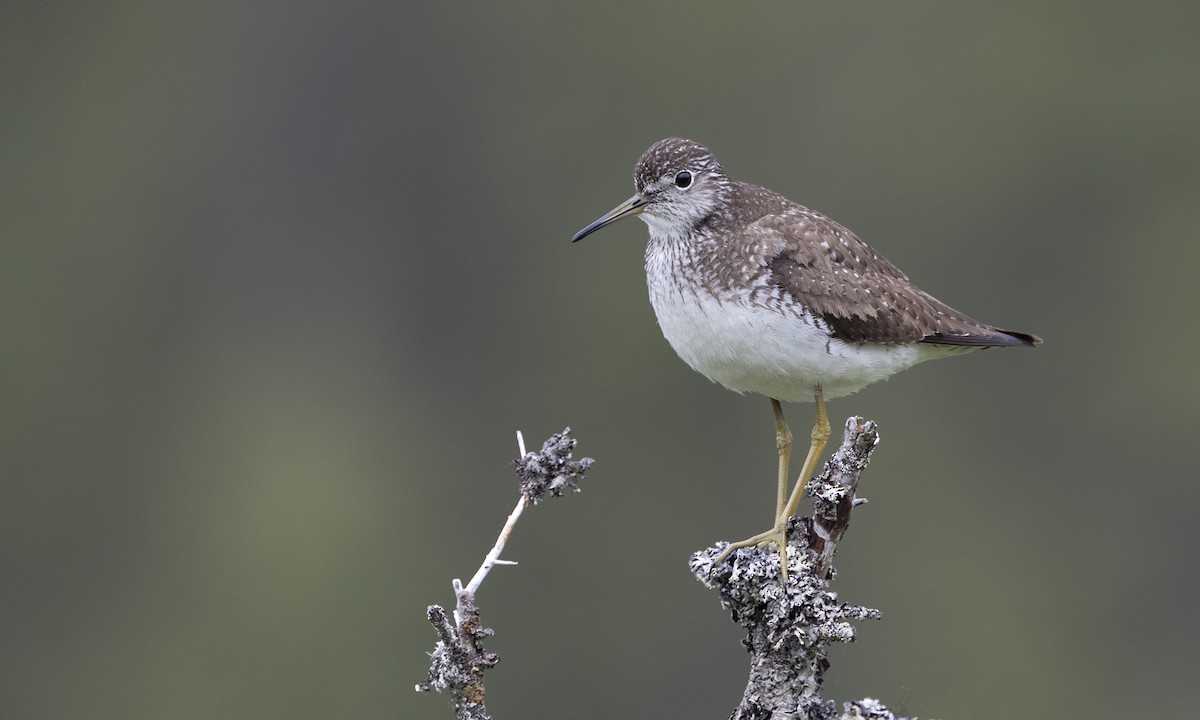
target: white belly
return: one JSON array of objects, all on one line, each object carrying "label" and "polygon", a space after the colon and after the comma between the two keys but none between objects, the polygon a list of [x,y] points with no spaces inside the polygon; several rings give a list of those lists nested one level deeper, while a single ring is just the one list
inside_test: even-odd
[{"label": "white belly", "polygon": [[709,293],[681,296],[677,293],[652,293],[651,298],[663,335],[681,358],[694,370],[733,391],[758,393],[788,402],[811,402],[819,385],[826,399],[847,395],[909,367],[923,359],[920,349],[912,345],[870,345],[838,341],[811,319],[769,309],[749,306],[738,302],[719,302]]}]

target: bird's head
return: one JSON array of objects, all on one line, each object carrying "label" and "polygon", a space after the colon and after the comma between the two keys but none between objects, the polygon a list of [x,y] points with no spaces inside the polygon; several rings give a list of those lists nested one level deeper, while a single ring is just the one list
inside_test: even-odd
[{"label": "bird's head", "polygon": [[701,144],[683,138],[666,138],[655,143],[639,159],[634,174],[636,193],[626,201],[581,230],[573,238],[574,242],[622,218],[638,215],[650,226],[652,235],[684,235],[706,219],[729,193],[731,182],[711,152]]}]

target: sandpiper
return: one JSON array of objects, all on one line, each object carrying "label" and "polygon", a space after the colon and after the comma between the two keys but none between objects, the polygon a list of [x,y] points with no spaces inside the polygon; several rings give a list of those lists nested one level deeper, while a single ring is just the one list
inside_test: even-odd
[{"label": "sandpiper", "polygon": [[[771,529],[727,546],[714,563],[714,567],[738,548],[777,543],[783,578],[787,578],[786,529],[830,434],[824,399],[847,395],[920,362],[989,347],[1038,345],[1039,337],[985,325],[944,304],[912,284],[904,274],[844,226],[769,189],[729,178],[708,148],[688,139],[668,138],[653,144],[638,161],[634,174],[636,194],[574,235],[574,242],[622,218],[638,215],[650,228],[645,263],[650,299],[666,341],[691,368],[733,391],[763,394],[771,400],[775,418],[779,467],[775,521]],[[807,457],[794,490],[788,495],[791,436],[779,402],[815,401],[817,413]]]}]

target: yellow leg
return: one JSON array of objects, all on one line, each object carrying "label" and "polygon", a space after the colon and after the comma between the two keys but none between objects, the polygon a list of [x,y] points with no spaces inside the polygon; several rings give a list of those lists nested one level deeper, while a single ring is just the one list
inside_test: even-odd
[{"label": "yellow leg", "polygon": [[780,402],[771,397],[772,406],[775,417],[777,450],[779,455],[778,476],[778,487],[776,509],[776,517],[780,516],[786,507],[788,482],[789,482],[788,471],[792,442],[792,436],[785,420]]},{"label": "yellow leg", "polygon": [[786,531],[788,521],[797,511],[808,479],[814,471],[830,433],[830,428],[821,389],[817,388],[814,393],[817,407],[817,420],[812,430],[810,448],[800,475],[791,496],[787,498],[788,474],[792,437],[784,418],[779,400],[771,399],[776,421],[776,439],[779,456],[778,485],[775,522],[771,529],[727,546],[714,560],[714,567],[719,564],[735,550],[740,548],[774,543],[779,547],[781,566],[781,579],[787,580]]},{"label": "yellow leg", "polygon": [[817,408],[817,419],[811,433],[811,442],[809,451],[793,492],[784,509],[784,521],[797,513],[808,480],[814,473],[824,447],[831,433],[831,429],[827,416],[822,390],[818,387],[815,392],[815,400]]}]

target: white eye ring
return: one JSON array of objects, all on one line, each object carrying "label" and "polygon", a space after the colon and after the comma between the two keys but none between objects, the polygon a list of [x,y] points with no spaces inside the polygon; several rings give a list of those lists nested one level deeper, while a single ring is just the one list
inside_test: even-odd
[{"label": "white eye ring", "polygon": [[676,174],[674,181],[675,186],[681,189],[687,189],[693,184],[693,175],[690,171],[684,170]]}]

